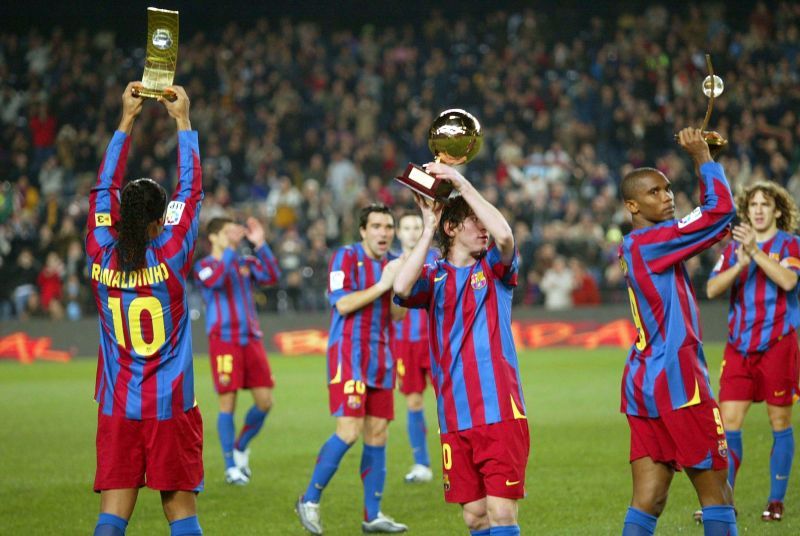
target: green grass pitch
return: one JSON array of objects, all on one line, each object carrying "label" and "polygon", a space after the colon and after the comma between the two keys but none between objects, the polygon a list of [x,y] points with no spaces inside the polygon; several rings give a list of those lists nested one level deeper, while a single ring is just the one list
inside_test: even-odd
[{"label": "green grass pitch", "polygon": [[[625,417],[618,413],[620,379],[625,351],[617,349],[594,350],[557,349],[521,353],[520,359],[532,436],[532,449],[527,475],[528,498],[520,503],[520,523],[523,534],[550,535],[619,534],[631,487],[628,460],[628,432]],[[24,367],[7,361],[0,366],[0,535],[41,534],[92,534],[100,499],[90,491],[94,475],[96,408],[92,398],[95,362],[87,359],[67,364],[42,363]],[[270,358],[277,382],[275,408],[252,446],[253,481],[243,488],[225,485],[216,431],[216,404],[206,358],[195,360],[197,397],[205,420],[205,489],[198,500],[200,521],[207,535],[303,535],[292,506],[308,481],[319,446],[333,432],[334,422],[327,414],[327,397],[324,382],[324,361],[318,357],[274,357]],[[396,420],[390,428],[387,483],[382,511],[409,525],[411,533],[422,535],[466,534],[457,506],[444,504],[439,478],[429,485],[405,485],[401,479],[412,462],[405,432],[406,419],[402,397],[396,394]],[[788,491],[786,521],[766,525],[759,520],[768,492],[768,457],[772,439],[763,406],[754,406],[745,425],[745,459],[737,485],[740,534],[800,534],[799,476],[795,475]],[[362,491],[358,470],[361,449],[359,444],[351,450],[323,496],[322,517],[326,535],[360,534]],[[703,534],[690,517],[698,503],[687,478],[681,474],[674,480],[667,509],[660,520],[657,534]],[[129,526],[129,535],[169,534],[157,493],[144,488]],[[441,472],[433,399],[429,392],[427,410],[430,448],[436,476]],[[709,345],[710,368],[716,384],[721,346]],[[250,402],[249,394],[242,393],[237,412],[237,429]]]}]

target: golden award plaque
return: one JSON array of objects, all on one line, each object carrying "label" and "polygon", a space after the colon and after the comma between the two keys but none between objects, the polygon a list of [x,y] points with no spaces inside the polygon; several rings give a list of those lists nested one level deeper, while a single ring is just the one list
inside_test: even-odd
[{"label": "golden award plaque", "polygon": [[134,96],[145,98],[157,99],[163,97],[169,100],[175,100],[174,94],[164,90],[173,83],[176,67],[178,48],[179,12],[149,7],[148,11],[148,33],[144,71],[142,79],[143,88],[134,90]]},{"label": "golden award plaque", "polygon": [[[480,124],[476,118],[462,109],[449,109],[442,112],[434,121],[429,131],[428,140],[428,146],[434,156],[434,160],[448,165],[459,165],[471,161],[479,152],[482,146],[483,136]],[[453,188],[451,183],[437,178],[427,173],[423,167],[413,163],[409,163],[403,175],[394,178],[423,197],[430,199],[446,199],[450,194]]]},{"label": "golden award plaque", "polygon": [[[715,99],[723,93],[724,89],[724,84],[722,79],[714,73],[712,62],[709,53],[705,57],[709,74],[703,81],[702,86],[702,90],[705,96],[709,99],[706,113],[701,128],[704,138],[708,145],[711,156],[715,159],[728,143],[728,140],[722,137],[718,132],[711,130],[707,130],[711,116]],[[675,137],[677,141],[677,133]]]}]

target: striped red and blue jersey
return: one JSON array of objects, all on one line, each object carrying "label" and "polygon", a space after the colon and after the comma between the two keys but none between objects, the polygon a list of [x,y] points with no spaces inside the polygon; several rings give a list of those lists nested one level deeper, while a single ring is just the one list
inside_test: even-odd
[{"label": "striped red and blue jersey", "polygon": [[91,191],[86,248],[93,292],[99,314],[100,341],[95,397],[105,415],[117,415],[137,420],[152,418],[163,420],[190,409],[195,405],[191,334],[185,289],[197,236],[198,216],[203,196],[198,137],[196,131],[179,131],[178,136],[178,168],[179,182],[165,213],[163,231],[146,246],[146,267],[132,272],[122,270],[116,251],[118,236],[116,226],[120,220],[120,194],[130,142],[129,136],[117,130],[108,146],[96,184]]},{"label": "striped red and blue jersey", "polygon": [[254,255],[241,256],[232,248],[225,249],[220,260],[210,255],[197,262],[194,269],[196,279],[201,289],[206,306],[206,334],[224,341],[245,345],[254,339],[261,339],[263,334],[260,328],[253,298],[253,284],[264,286],[277,284],[281,272],[276,259],[268,245],[266,243],[254,251]]},{"label": "striped red and blue jersey", "polygon": [[658,417],[661,413],[697,404],[712,397],[702,345],[698,306],[684,261],[724,238],[735,213],[732,195],[721,166],[713,161],[700,165],[700,193],[701,205],[681,220],[671,220],[636,230],[625,236],[619,251],[620,262],[626,277],[634,322],[639,334],[628,356],[622,380],[621,411],[632,416]]},{"label": "striped red and blue jersey", "polygon": [[[800,312],[797,289],[786,292],[770,279],[766,274],[755,262],[751,262],[747,271],[743,270],[734,282],[731,289],[728,322],[729,333],[728,342],[742,354],[764,352],[783,336],[800,325]],[[792,234],[779,230],[774,237],[758,245],[767,255],[800,275],[800,238]],[[711,278],[736,265],[737,260],[736,249],[741,245],[732,240],[726,247],[711,274]]]},{"label": "striped red and blue jersey", "polygon": [[494,244],[472,266],[457,267],[442,259],[424,266],[408,297],[395,297],[395,302],[404,307],[427,309],[430,338],[431,372],[436,396],[440,433],[454,432],[503,421],[525,418],[525,405],[520,379],[517,354],[512,334],[511,315],[513,288],[517,285],[519,254],[516,250],[511,265],[504,265],[499,251]]},{"label": "striped red and blue jersey", "polygon": [[[397,341],[428,343],[428,335],[427,314],[425,309],[413,308],[408,310],[403,319],[393,323],[392,338]],[[439,257],[438,251],[434,249],[430,249],[426,255],[425,264],[433,264]]]},{"label": "striped red and blue jersey", "polygon": [[388,257],[378,260],[369,257],[360,243],[340,247],[332,256],[329,267],[329,302],[332,307],[327,356],[327,375],[330,385],[349,380],[362,381],[369,387],[390,389],[394,387],[395,376],[394,361],[389,347],[391,320],[391,292],[386,292],[379,298],[358,310],[342,316],[334,305],[345,295],[372,287],[379,281],[384,267],[389,262]]}]

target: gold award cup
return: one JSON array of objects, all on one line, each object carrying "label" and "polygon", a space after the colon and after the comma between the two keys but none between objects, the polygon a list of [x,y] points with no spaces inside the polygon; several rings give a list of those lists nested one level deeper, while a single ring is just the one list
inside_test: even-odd
[{"label": "gold award cup", "polygon": [[[707,130],[712,112],[715,99],[723,93],[724,89],[724,85],[723,81],[719,76],[715,75],[711,61],[710,55],[706,54],[705,56],[709,74],[703,81],[702,86],[702,90],[705,96],[709,99],[707,109],[701,129],[704,138],[708,145],[711,156],[715,159],[728,143],[728,140],[722,137],[718,132],[711,130]],[[677,133],[674,138],[677,140]]]},{"label": "gold award cup", "polygon": [[169,100],[175,100],[175,94],[164,89],[173,84],[176,67],[178,47],[179,12],[149,7],[148,11],[148,35],[144,71],[142,79],[143,88],[134,89],[133,94],[138,97],[156,99],[163,97]]},{"label": "gold award cup", "polygon": [[[475,117],[462,109],[449,109],[442,112],[434,121],[429,131],[428,138],[428,146],[434,156],[434,160],[448,165],[457,165],[464,164],[472,160],[479,152],[482,146],[483,136],[481,125]],[[410,162],[402,176],[394,177],[397,181],[424,197],[431,199],[446,199],[450,194],[453,188],[450,182],[439,179],[427,173],[423,167]]]}]

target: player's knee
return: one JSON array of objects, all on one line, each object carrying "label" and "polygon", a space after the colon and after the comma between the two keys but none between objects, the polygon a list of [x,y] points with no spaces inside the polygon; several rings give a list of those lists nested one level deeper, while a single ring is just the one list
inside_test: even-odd
[{"label": "player's knee", "polygon": [[422,394],[414,393],[407,396],[406,400],[407,404],[407,408],[412,411],[421,411],[424,407]]},{"label": "player's knee", "polygon": [[482,509],[475,507],[469,509],[465,507],[462,512],[463,518],[466,525],[470,531],[475,531],[484,530],[490,526],[489,519],[485,508]]},{"label": "player's knee", "polygon": [[270,411],[273,406],[273,402],[270,396],[264,399],[256,401],[255,404],[259,411],[264,412]]},{"label": "player's knee", "polygon": [[515,525],[517,524],[517,509],[514,501],[501,501],[503,502],[489,503],[487,507],[487,515],[490,522],[494,525],[502,526]]},{"label": "player's knee", "polygon": [[337,423],[336,434],[340,439],[349,445],[353,444],[358,440],[362,433],[363,429],[363,420],[357,419],[340,419]]},{"label": "player's knee", "polygon": [[666,505],[668,497],[668,492],[655,492],[643,497],[635,497],[632,503],[633,507],[654,516],[659,517],[663,511]]}]

